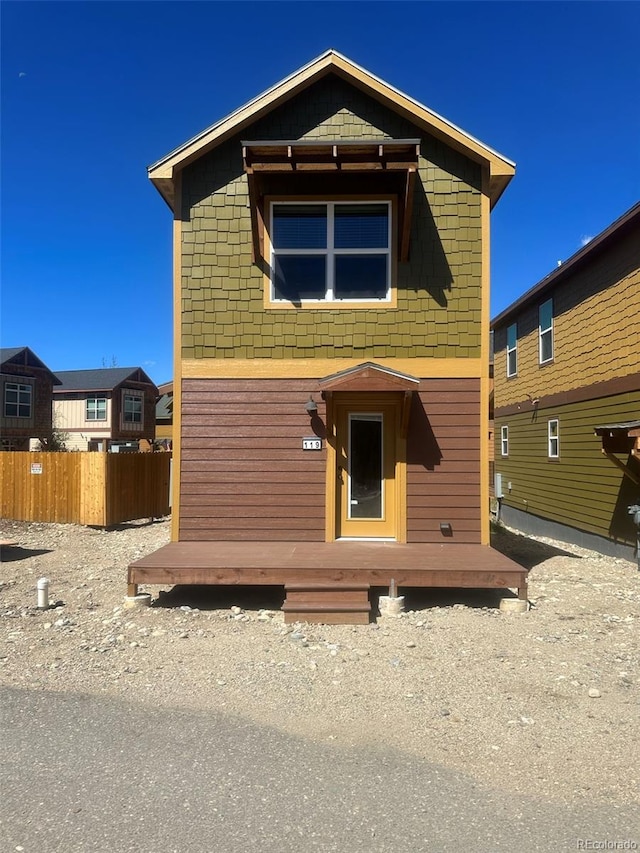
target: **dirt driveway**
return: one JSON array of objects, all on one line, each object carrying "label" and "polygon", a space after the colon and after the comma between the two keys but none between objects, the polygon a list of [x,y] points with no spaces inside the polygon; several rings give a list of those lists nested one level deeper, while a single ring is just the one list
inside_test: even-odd
[{"label": "dirt driveway", "polygon": [[[493,544],[530,568],[530,613],[501,614],[496,591],[408,591],[406,615],[365,626],[284,626],[280,611],[281,590],[167,588],[147,609],[123,610],[127,563],[168,542],[167,520],[153,524],[135,522],[109,532],[69,525],[2,522],[0,537],[16,540],[19,546],[3,549],[0,581],[1,683],[39,691],[80,691],[94,695],[125,696],[146,706],[225,710],[315,741],[378,742],[467,773],[492,788],[568,801],[597,800],[612,804],[640,803],[640,698],[638,666],[640,645],[640,575],[635,564],[547,540],[533,540],[499,529]],[[49,577],[53,610],[36,609],[36,584],[41,575]]]}]

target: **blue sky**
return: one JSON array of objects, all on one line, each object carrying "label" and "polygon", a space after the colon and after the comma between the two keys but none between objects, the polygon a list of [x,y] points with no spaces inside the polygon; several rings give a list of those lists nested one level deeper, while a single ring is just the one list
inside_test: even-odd
[{"label": "blue sky", "polygon": [[638,60],[640,4],[633,2],[230,2],[10,2],[2,2],[2,306],[0,333],[3,346],[30,346],[53,370],[142,365],[157,384],[172,376],[171,215],[146,176],[146,167],[206,127],[331,47],[421,102],[517,163],[517,174],[492,215],[492,316],[502,309],[640,199],[640,64]]}]

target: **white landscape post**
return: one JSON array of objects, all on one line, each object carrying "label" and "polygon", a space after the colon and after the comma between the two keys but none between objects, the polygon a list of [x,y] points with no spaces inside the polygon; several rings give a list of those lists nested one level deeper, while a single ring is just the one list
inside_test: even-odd
[{"label": "white landscape post", "polygon": [[48,578],[42,576],[37,583],[37,607],[40,609],[47,609],[49,606],[49,586],[50,582]]}]

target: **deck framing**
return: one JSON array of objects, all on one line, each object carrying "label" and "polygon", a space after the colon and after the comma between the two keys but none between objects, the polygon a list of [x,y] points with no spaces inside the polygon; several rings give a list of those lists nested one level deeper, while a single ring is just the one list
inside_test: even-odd
[{"label": "deck framing", "polygon": [[381,541],[288,542],[183,541],[171,543],[128,566],[129,595],[136,595],[138,585],[249,585],[333,584],[337,586],[355,584],[368,584],[372,587],[390,588],[393,580],[396,589],[416,587],[479,588],[515,589],[520,599],[527,599],[527,570],[490,546],[467,544],[405,544]]}]

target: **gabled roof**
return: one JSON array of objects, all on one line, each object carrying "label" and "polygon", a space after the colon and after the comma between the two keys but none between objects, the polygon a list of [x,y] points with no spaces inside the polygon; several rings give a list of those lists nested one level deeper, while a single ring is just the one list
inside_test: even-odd
[{"label": "gabled roof", "polygon": [[593,260],[596,255],[627,234],[633,229],[640,227],[640,202],[638,202],[579,250],[505,309],[491,321],[491,330],[502,326],[529,304],[535,301],[541,301],[546,295],[551,293],[552,289],[566,277]]},{"label": "gabled roof", "polygon": [[417,389],[419,385],[419,379],[373,362],[365,362],[319,379],[318,384],[323,391],[412,391]]},{"label": "gabled roof", "polygon": [[0,348],[0,369],[7,365],[11,364],[35,367],[43,369],[49,372],[53,378],[53,384],[56,385],[62,384],[59,379],[36,355],[29,347],[15,347],[13,348]]},{"label": "gabled roof", "polygon": [[150,166],[148,170],[149,177],[169,205],[173,207],[174,179],[179,171],[288,100],[329,74],[335,74],[439,139],[489,169],[491,206],[495,204],[515,172],[515,164],[435,112],[369,72],[334,50],[329,50],[232,113],[209,127]]},{"label": "gabled roof", "polygon": [[156,400],[156,420],[167,420],[173,418],[173,395],[164,393]]},{"label": "gabled roof", "polygon": [[62,384],[54,393],[58,394],[72,392],[96,391],[108,392],[128,381],[148,383],[157,392],[156,386],[143,370],[138,367],[116,367],[114,368],[107,368],[83,370],[61,371],[58,374]]}]

